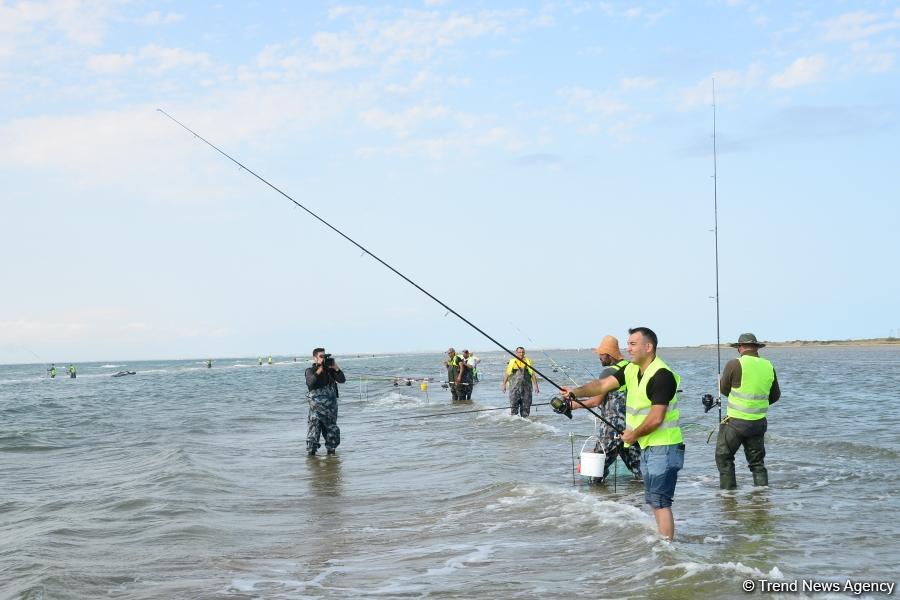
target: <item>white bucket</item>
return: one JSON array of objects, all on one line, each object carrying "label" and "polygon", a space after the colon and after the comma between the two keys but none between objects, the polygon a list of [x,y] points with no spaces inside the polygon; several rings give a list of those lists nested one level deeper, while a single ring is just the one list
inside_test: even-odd
[{"label": "white bucket", "polygon": [[581,476],[599,478],[603,478],[606,457],[604,453],[586,452],[580,453],[580,472]]}]

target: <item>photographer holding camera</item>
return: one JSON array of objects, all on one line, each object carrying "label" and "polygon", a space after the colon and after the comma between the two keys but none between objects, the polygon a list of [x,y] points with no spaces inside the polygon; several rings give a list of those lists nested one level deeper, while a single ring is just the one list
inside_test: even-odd
[{"label": "photographer holding camera", "polygon": [[335,449],[340,443],[340,430],[337,425],[338,407],[337,401],[339,396],[337,383],[346,383],[346,377],[330,354],[326,354],[324,348],[314,348],[313,353],[314,365],[307,368],[305,374],[308,391],[307,395],[309,403],[307,443],[307,454],[314,457],[319,446],[320,435],[324,437],[327,454],[335,454]]}]

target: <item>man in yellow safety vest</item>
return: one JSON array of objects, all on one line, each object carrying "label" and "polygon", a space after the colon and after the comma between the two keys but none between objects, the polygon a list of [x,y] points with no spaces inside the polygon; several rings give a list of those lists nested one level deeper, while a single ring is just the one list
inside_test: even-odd
[{"label": "man in yellow safety vest", "polygon": [[671,510],[678,473],[683,466],[685,448],[679,423],[678,388],[681,378],[656,354],[658,339],[653,331],[645,327],[630,328],[627,349],[632,362],[614,374],[573,389],[563,387],[563,401],[573,410],[582,406],[569,398],[590,398],[582,403],[588,407],[598,406],[605,394],[626,386],[626,426],[620,437],[625,444],[638,444],[641,449],[641,468],[645,491],[645,500],[653,510],[659,533],[667,539],[674,539],[674,518]]},{"label": "man in yellow safety vest", "polygon": [[719,385],[721,394],[727,397],[727,415],[720,426],[717,439],[715,454],[716,462],[719,472],[721,489],[733,489],[737,487],[735,471],[734,456],[739,447],[743,446],[746,459],[756,486],[768,486],[768,476],[764,461],[765,455],[764,436],[767,429],[766,408],[780,398],[780,390],[772,362],[758,356],[759,348],[764,347],[751,332],[740,335],[737,343],[731,344],[740,354],[739,358],[729,361],[724,368]]}]

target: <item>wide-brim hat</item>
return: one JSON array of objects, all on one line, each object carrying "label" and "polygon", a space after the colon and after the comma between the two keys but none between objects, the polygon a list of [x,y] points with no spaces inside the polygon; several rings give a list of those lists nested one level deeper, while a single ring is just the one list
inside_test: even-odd
[{"label": "wide-brim hat", "polygon": [[623,357],[621,353],[618,340],[613,336],[607,334],[602,340],[598,346],[593,350],[597,354],[607,354],[620,361]]},{"label": "wide-brim hat", "polygon": [[739,337],[737,342],[729,345],[732,347],[737,347],[740,345],[754,345],[761,348],[767,345],[758,341],[756,337],[753,333],[742,333]]}]

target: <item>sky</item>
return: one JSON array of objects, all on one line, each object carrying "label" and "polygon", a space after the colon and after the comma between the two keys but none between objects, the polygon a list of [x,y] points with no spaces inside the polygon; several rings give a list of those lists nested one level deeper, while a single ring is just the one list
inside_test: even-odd
[{"label": "sky", "polygon": [[747,330],[768,341],[900,336],[898,114],[900,102],[900,2],[865,1],[529,2],[156,2],[53,0],[42,2],[0,1],[0,281],[0,363],[307,354],[320,344],[337,353],[431,351],[453,346],[489,351],[495,346],[431,299],[158,112],[162,108],[375,254],[505,345],[548,348],[592,347],[608,332],[624,342],[629,326],[651,326],[665,347],[716,342],[716,217],[720,338],[728,343]]}]

